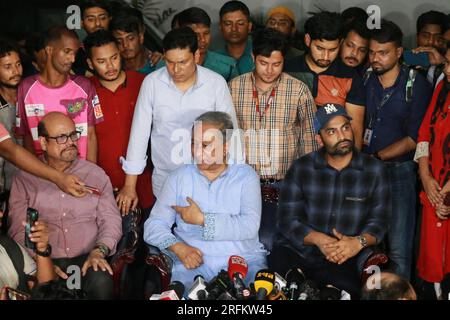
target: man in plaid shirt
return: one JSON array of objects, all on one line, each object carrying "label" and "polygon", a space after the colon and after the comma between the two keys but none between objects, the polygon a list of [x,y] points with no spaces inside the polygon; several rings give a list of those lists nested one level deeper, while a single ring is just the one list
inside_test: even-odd
[{"label": "man in plaid shirt", "polygon": [[269,259],[269,268],[283,275],[291,268],[301,268],[307,277],[322,286],[329,284],[347,291],[354,297],[360,295],[362,267],[371,250],[370,246],[374,246],[382,241],[386,233],[391,209],[388,175],[383,163],[374,157],[361,153],[354,148],[354,134],[350,123],[351,119],[343,107],[335,104],[326,104],[316,112],[315,127],[318,133],[317,137],[323,148],[296,160],[287,174],[280,192],[279,209],[277,215],[277,223],[280,231]]},{"label": "man in plaid shirt", "polygon": [[260,176],[262,188],[263,204],[261,225],[259,234],[261,241],[269,251],[272,247],[273,237],[276,233],[275,220],[277,207],[279,186],[292,162],[301,156],[318,149],[314,136],[313,119],[316,108],[311,92],[304,83],[282,72],[285,55],[288,47],[285,37],[275,29],[267,28],[255,34],[253,41],[253,52],[255,63],[254,71],[242,75],[232,80],[229,84],[230,90],[235,108],[239,127],[244,130],[244,138],[247,163],[253,167]]}]

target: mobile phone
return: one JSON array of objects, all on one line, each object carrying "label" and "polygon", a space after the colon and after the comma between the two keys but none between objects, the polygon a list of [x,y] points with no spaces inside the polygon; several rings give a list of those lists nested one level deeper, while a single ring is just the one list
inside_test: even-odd
[{"label": "mobile phone", "polygon": [[414,53],[410,50],[405,50],[403,53],[403,57],[405,64],[413,66],[429,67],[430,65],[428,54],[427,52]]},{"label": "mobile phone", "polygon": [[101,195],[101,193],[99,189],[91,186],[85,185],[84,187],[91,193],[99,196]]},{"label": "mobile phone", "polygon": [[39,218],[39,214],[37,210],[31,207],[27,208],[26,222],[25,229],[25,246],[30,249],[35,250],[36,248],[36,244],[30,240],[29,236],[31,233],[31,229],[35,223]]},{"label": "mobile phone", "polygon": [[11,300],[29,300],[30,298],[30,294],[23,292],[19,290],[6,287],[6,291],[8,299]]},{"label": "mobile phone", "polygon": [[450,192],[448,192],[445,197],[443,203],[445,206],[450,207]]}]

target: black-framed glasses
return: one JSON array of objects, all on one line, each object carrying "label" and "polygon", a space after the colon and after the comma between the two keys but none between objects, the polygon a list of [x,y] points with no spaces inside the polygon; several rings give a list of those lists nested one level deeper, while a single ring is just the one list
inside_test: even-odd
[{"label": "black-framed glasses", "polygon": [[64,134],[56,137],[46,136],[46,138],[51,139],[55,139],[57,144],[65,144],[68,140],[70,138],[72,142],[75,142],[79,140],[81,136],[81,131],[74,131],[68,134]]}]

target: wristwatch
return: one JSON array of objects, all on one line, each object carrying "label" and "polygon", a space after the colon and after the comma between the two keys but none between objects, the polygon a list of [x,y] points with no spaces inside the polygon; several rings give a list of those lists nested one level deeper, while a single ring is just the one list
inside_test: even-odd
[{"label": "wristwatch", "polygon": [[368,245],[366,237],[362,235],[360,235],[356,237],[360,243],[362,247],[363,248],[364,248]]},{"label": "wristwatch", "polygon": [[36,249],[33,251],[38,255],[44,257],[48,257],[50,256],[52,252],[52,248],[50,244],[48,244],[46,249],[44,251],[40,251]]},{"label": "wristwatch", "polygon": [[110,251],[110,250],[106,245],[100,244],[98,245],[96,245],[94,249],[98,249],[104,256],[105,258],[109,255]]}]

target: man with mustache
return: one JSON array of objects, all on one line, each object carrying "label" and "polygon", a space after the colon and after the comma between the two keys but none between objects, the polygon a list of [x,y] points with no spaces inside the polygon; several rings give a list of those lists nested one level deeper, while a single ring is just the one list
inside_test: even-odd
[{"label": "man with mustache", "polygon": [[357,20],[349,24],[346,28],[344,38],[340,50],[340,57],[345,64],[350,67],[356,69],[359,75],[363,76],[367,66],[366,66],[368,50],[368,46],[370,34],[365,21],[363,22]]},{"label": "man with mustache", "polygon": [[[81,3],[82,27],[88,35],[98,30],[108,30],[112,17],[112,9],[107,0],[83,0]],[[85,50],[82,46],[77,52],[76,59],[72,67],[72,69],[76,74],[88,76],[92,76],[92,71],[89,67],[86,60],[87,58]]]},{"label": "man with mustache", "polygon": [[63,26],[58,26],[50,29],[47,33],[45,43],[46,62],[45,69],[38,74],[28,77],[20,84],[18,92],[18,106],[17,129],[19,135],[24,136],[24,145],[29,151],[38,155],[42,155],[42,150],[37,133],[37,127],[40,120],[49,112],[56,111],[66,113],[76,124],[77,130],[81,132],[80,142],[78,142],[80,157],[95,163],[97,159],[97,140],[94,125],[104,120],[98,97],[92,83],[86,78],[82,76],[73,76],[69,74],[75,59],[76,53],[80,46],[77,34]]},{"label": "man with mustache", "polygon": [[308,49],[306,54],[287,61],[285,65],[285,71],[295,77],[307,83],[311,90],[317,106],[330,102],[343,105],[353,120],[352,126],[355,134],[355,144],[357,148],[361,148],[362,144],[362,137],[365,106],[365,97],[362,79],[354,69],[345,65],[338,57],[342,36],[342,24],[340,15],[336,13],[324,11],[315,14],[306,21],[305,26],[305,43]]},{"label": "man with mustache", "polygon": [[76,265],[80,267],[82,272],[81,287],[87,294],[87,299],[111,299],[113,283],[111,268],[105,258],[114,253],[117,244],[122,234],[122,223],[119,211],[115,202],[110,180],[103,170],[93,163],[78,158],[78,142],[81,136],[74,123],[70,117],[59,112],[50,112],[39,122],[38,129],[39,142],[43,151],[42,161],[57,171],[76,174],[82,178],[86,184],[99,189],[99,194],[91,193],[82,198],[75,198],[62,193],[54,184],[20,170],[15,177],[11,189],[9,218],[10,226],[8,233],[10,237],[20,244],[24,245],[24,228],[21,222],[26,220],[27,207],[31,207],[39,210],[40,218],[51,226],[51,232],[49,242],[52,248],[51,256],[56,267],[55,271],[62,279],[68,279],[66,268],[71,265]]},{"label": "man with mustache", "polygon": [[124,69],[129,70],[134,70],[144,74],[148,74],[156,70],[156,64],[162,56],[158,53],[153,53],[144,46],[145,27],[142,14],[139,10],[132,8],[124,8],[114,17],[111,23],[110,29],[114,37],[117,39],[121,56],[125,62]]},{"label": "man with mustache", "polygon": [[[141,85],[146,75],[130,70],[122,71],[122,62],[117,41],[108,31],[100,30],[89,35],[84,41],[86,51],[88,55],[88,64],[95,71],[95,75],[91,79],[102,102],[105,120],[95,126],[98,140],[98,165],[103,168],[111,180],[113,188],[122,189],[125,182],[125,174],[121,167],[119,157],[126,155],[135,106]],[[137,190],[140,208],[145,210],[151,207],[154,201],[151,185],[151,170],[145,166],[144,172],[137,178]],[[122,208],[121,200],[118,198],[118,206]]]},{"label": "man with mustache", "polygon": [[[189,26],[197,35],[198,41],[199,57],[197,64],[216,72],[223,76],[226,81],[229,81],[238,75],[236,65],[236,61],[234,58],[212,51],[208,49],[211,42],[211,33],[210,28],[211,24],[211,20],[207,12],[200,8],[196,7],[190,7],[177,14],[177,19],[178,27],[182,27]],[[164,66],[165,62],[161,60],[157,67]]]},{"label": "man with mustache", "polygon": [[[22,78],[23,70],[19,53],[19,50],[16,45],[6,40],[1,39],[0,42],[0,122],[8,131],[12,140],[17,143],[14,133],[17,99],[17,92],[18,86]],[[0,191],[2,192],[10,189],[13,175],[15,173],[16,169],[11,163],[0,157]]]},{"label": "man with mustache", "polygon": [[416,213],[416,187],[417,165],[413,160],[419,129],[432,95],[432,87],[421,74],[415,74],[413,70],[400,65],[399,61],[403,53],[403,48],[402,44],[403,34],[399,27],[391,21],[382,20],[380,29],[372,30],[369,46],[369,60],[372,70],[366,81],[366,91],[367,97],[364,140],[363,152],[371,154],[384,161],[388,170],[392,195],[392,215],[389,221],[390,228],[387,238],[390,258],[395,272],[409,280],[411,271]]},{"label": "man with mustache", "polygon": [[316,137],[322,148],[295,161],[287,173],[281,188],[277,220],[277,224],[280,231],[269,259],[269,268],[283,275],[292,268],[301,268],[307,278],[316,281],[320,287],[329,284],[349,292],[353,298],[360,294],[361,282],[361,272],[367,258],[371,252],[371,247],[381,242],[387,230],[387,223],[391,208],[389,188],[387,172],[380,161],[358,151],[354,145],[354,136],[351,123],[352,119],[343,107],[332,103],[327,103],[316,111],[315,120]]},{"label": "man with mustache", "polygon": [[250,12],[248,7],[242,2],[233,0],[225,3],[221,8],[219,13],[220,17],[220,29],[223,37],[226,43],[224,48],[218,51],[218,53],[234,58],[237,62],[236,66],[238,76],[251,71],[252,71],[254,67],[252,56],[252,45],[249,36],[252,29],[252,23],[250,20]]}]

